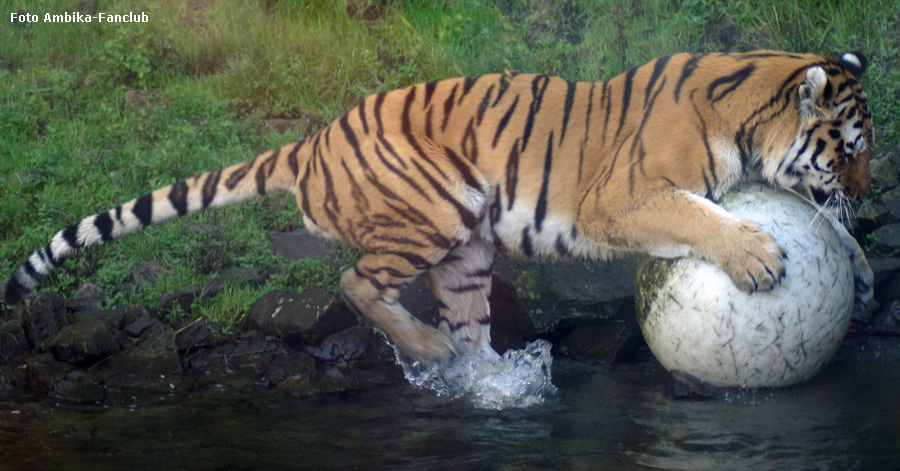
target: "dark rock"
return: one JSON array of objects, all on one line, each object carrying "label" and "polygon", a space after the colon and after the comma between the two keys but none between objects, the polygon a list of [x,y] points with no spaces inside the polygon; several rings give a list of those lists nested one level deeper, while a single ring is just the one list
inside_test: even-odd
[{"label": "dark rock", "polygon": [[164,293],[157,301],[154,307],[155,310],[169,311],[177,305],[185,312],[192,313],[192,305],[196,299],[206,299],[216,296],[225,286],[244,285],[257,286],[265,282],[271,274],[267,270],[256,268],[234,268],[226,271],[219,275],[213,277],[203,283],[192,285],[174,292]]},{"label": "dark rock", "polygon": [[491,314],[491,345],[500,355],[510,348],[521,349],[526,345],[527,340],[536,334],[536,330],[532,321],[517,295],[515,287],[495,274],[492,278],[492,290],[489,299]]},{"label": "dark rock", "polygon": [[870,176],[873,184],[876,188],[886,189],[894,187],[900,184],[900,145],[892,145],[894,146],[881,147],[872,154],[869,165]]},{"label": "dark rock", "polygon": [[31,349],[23,325],[23,314],[21,310],[17,310],[11,318],[5,321],[0,321],[0,363],[6,363],[13,357],[25,353]]},{"label": "dark rock", "polygon": [[48,353],[41,354],[32,356],[25,359],[26,380],[29,388],[34,391],[45,392],[54,389],[59,382],[63,380],[68,373],[75,367],[67,363],[56,360],[52,354]]},{"label": "dark rock", "polygon": [[575,359],[607,366],[612,366],[628,360],[633,356],[642,343],[642,336],[637,328],[623,321],[591,322],[586,324],[578,322],[569,322],[573,324],[568,334],[564,336],[558,347],[559,352]]},{"label": "dark rock", "polygon": [[186,355],[185,360],[186,367],[197,372],[208,375],[230,374],[234,369],[254,369],[258,365],[271,359],[274,355],[287,353],[286,346],[273,337],[269,337],[256,329],[239,333],[210,348],[199,349],[192,353]]},{"label": "dark rock", "polygon": [[259,363],[254,370],[256,383],[268,387],[274,387],[280,383],[291,377],[296,377],[300,376],[311,377],[316,374],[316,360],[306,352],[289,350],[280,350],[271,356],[267,361]]},{"label": "dark rock", "polygon": [[97,284],[88,282],[84,284],[69,298],[65,299],[65,304],[68,311],[76,312],[85,311],[99,311],[103,309],[103,303],[106,298],[106,294],[102,288]]},{"label": "dark rock", "polygon": [[76,369],[66,374],[64,378],[57,382],[50,393],[53,397],[64,400],[74,402],[98,402],[104,400],[106,393],[106,388],[95,380],[91,375],[84,371]]},{"label": "dark rock", "polygon": [[[116,354],[111,357],[96,368],[95,374],[97,378],[108,385],[146,389],[158,391],[168,391],[173,381],[178,381],[171,376],[181,375],[182,371],[181,362],[176,348],[174,331],[159,324],[150,324],[142,333],[142,339],[129,349]],[[146,334],[152,331],[152,335]]]},{"label": "dark rock", "polygon": [[538,332],[550,332],[564,319],[604,319],[627,316],[627,309],[634,291],[634,283],[639,257],[634,255],[618,257],[608,261],[558,260],[543,262],[526,261],[502,257],[495,259],[495,273],[502,278],[510,281],[515,287],[523,305],[528,312]]},{"label": "dark rock", "polygon": [[357,324],[356,315],[343,303],[317,286],[311,286],[299,294],[283,291],[275,291],[268,293],[256,301],[250,308],[248,323],[264,332],[281,338],[291,343],[301,343],[309,345],[317,345],[327,336]]},{"label": "dark rock", "polygon": [[24,329],[29,342],[36,351],[42,351],[42,346],[45,341],[58,333],[61,329],[69,324],[64,300],[58,293],[50,291],[43,291],[38,293],[27,302],[24,312]]},{"label": "dark rock", "polygon": [[857,213],[857,221],[861,228],[865,230],[871,230],[885,224],[896,222],[896,219],[889,209],[878,201],[866,201],[861,204]]},{"label": "dark rock", "polygon": [[300,397],[325,394],[335,394],[358,390],[363,387],[363,381],[358,371],[350,369],[331,368],[313,375],[296,375],[288,378],[278,384],[277,390],[282,393],[294,397]]},{"label": "dark rock", "polygon": [[389,348],[381,339],[377,337],[371,329],[363,326],[357,325],[328,336],[317,346],[306,346],[307,351],[314,357],[323,362],[332,364],[339,363],[347,363],[361,360],[373,361],[379,359],[389,359],[393,357]]},{"label": "dark rock", "polygon": [[891,250],[900,249],[900,223],[893,223],[878,228],[871,234],[873,241],[880,247]]},{"label": "dark rock", "polygon": [[160,327],[162,324],[157,320],[148,315],[144,315],[125,325],[124,330],[129,336],[136,337],[141,337],[142,333],[153,327]]},{"label": "dark rock", "polygon": [[100,320],[96,318],[89,318],[65,327],[47,341],[47,347],[59,361],[82,366],[89,366],[114,354],[121,350],[120,343],[121,332],[111,329]]},{"label": "dark rock", "polygon": [[199,318],[191,321],[186,321],[176,328],[175,333],[176,346],[180,352],[185,352],[192,349],[201,348],[212,346],[221,342],[221,327],[214,322],[203,318]]},{"label": "dark rock", "polygon": [[686,382],[679,379],[674,375],[670,373],[667,378],[664,388],[665,397],[675,400],[686,401],[708,401],[718,396],[715,394],[711,394],[703,388],[698,388],[691,385],[695,382]]},{"label": "dark rock", "polygon": [[272,232],[268,234],[268,238],[271,242],[276,253],[287,260],[292,261],[308,258],[320,258],[328,254],[334,246],[336,242],[324,238],[312,235],[309,231],[304,228],[289,232]]}]

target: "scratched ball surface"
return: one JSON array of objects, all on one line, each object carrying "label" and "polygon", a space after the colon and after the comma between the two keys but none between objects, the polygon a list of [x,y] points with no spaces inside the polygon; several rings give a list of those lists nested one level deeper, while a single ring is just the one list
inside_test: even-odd
[{"label": "scratched ball surface", "polygon": [[810,204],[796,195],[759,184],[751,184],[730,192],[720,204],[733,215],[754,220],[781,245],[789,258],[785,261],[786,277],[773,291],[748,294],[739,290],[724,271],[713,265],[695,258],[669,260],[646,258],[640,269],[636,285],[636,302],[640,326],[647,342],[657,359],[669,370],[688,374],[711,385],[722,387],[771,387],[786,386],[811,378],[829,362],[839,347],[849,324],[854,298],[854,287],[851,263],[836,232]]}]

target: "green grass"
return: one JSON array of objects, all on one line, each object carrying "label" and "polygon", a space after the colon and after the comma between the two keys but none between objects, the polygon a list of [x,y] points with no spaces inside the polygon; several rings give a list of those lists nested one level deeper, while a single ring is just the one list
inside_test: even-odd
[{"label": "green grass", "polygon": [[[848,50],[864,51],[872,63],[863,83],[870,98],[879,146],[898,143],[900,107],[900,21],[893,1],[758,0],[753,2],[633,0],[386,0],[230,1],[218,0],[124,2],[0,0],[0,14],[22,10],[41,15],[96,7],[108,12],[146,11],[151,19],[147,24],[11,24],[6,16],[0,31],[0,277],[9,276],[26,255],[65,225],[159,187],[207,170],[237,162],[304,136],[256,133],[259,118],[311,115],[329,121],[369,94],[435,78],[509,70],[554,73],[571,79],[604,80],[665,53],[767,48],[832,54]],[[299,289],[316,282],[334,291],[338,273],[333,265],[351,264],[355,254],[342,251],[333,264],[318,260],[284,264],[273,253],[265,234],[298,226],[300,215],[289,195],[275,195],[246,204],[192,216],[187,221],[160,225],[108,245],[85,249],[41,285],[68,295],[89,279],[112,291],[126,280],[136,261],[155,259],[172,271],[155,284],[132,291],[119,291],[110,301],[152,304],[162,292],[197,283],[225,269],[244,266],[281,269],[268,284],[255,288],[236,286],[196,305],[195,312],[227,325],[242,317],[250,303],[269,289]],[[127,90],[155,92],[156,102],[141,110],[127,105],[124,97]]]}]

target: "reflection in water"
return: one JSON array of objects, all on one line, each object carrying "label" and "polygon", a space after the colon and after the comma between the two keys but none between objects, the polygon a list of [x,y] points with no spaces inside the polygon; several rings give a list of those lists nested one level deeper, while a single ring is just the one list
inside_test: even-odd
[{"label": "reflection in water", "polygon": [[528,409],[493,411],[477,409],[464,402],[437,397],[404,384],[348,395],[295,399],[265,394],[242,398],[223,390],[218,397],[123,398],[102,405],[75,405],[46,402],[0,402],[0,469],[94,470],[145,469],[452,469],[549,470],[718,469],[888,469],[900,462],[900,403],[894,399],[900,387],[900,374],[894,360],[876,361],[845,352],[817,379],[794,388],[733,394],[725,401],[676,402],[662,396],[663,370],[651,360],[606,371],[556,359],[553,375],[560,392],[542,405]]}]

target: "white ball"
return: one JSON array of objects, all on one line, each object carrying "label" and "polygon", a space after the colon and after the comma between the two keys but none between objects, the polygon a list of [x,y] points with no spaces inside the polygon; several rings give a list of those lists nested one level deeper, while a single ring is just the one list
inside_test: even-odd
[{"label": "white ball", "polygon": [[811,378],[829,362],[839,347],[849,324],[854,298],[854,287],[851,263],[836,232],[810,204],[796,195],[759,184],[751,184],[732,190],[720,204],[733,215],[754,220],[779,243],[789,258],[785,260],[786,278],[771,291],[748,294],[738,289],[727,274],[716,266],[695,258],[684,258],[673,260],[647,259],[639,269],[636,290],[638,318],[644,337],[657,359],[670,371],[685,373],[716,387],[769,387],[786,386]]}]

